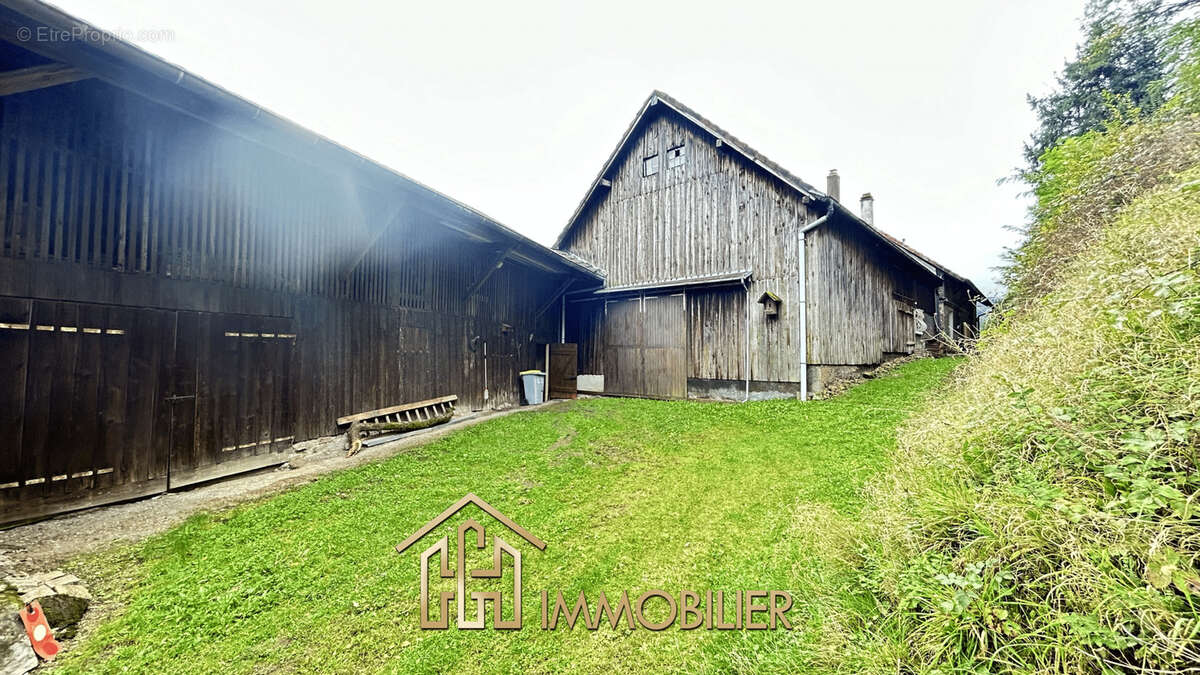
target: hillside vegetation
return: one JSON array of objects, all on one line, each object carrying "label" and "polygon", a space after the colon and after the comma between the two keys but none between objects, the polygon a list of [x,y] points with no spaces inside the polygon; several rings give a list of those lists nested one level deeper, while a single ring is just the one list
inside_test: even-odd
[{"label": "hillside vegetation", "polygon": [[860,591],[877,604],[870,620],[844,620],[842,668],[910,672],[1200,672],[1200,384],[1200,127],[1196,20],[1179,19],[1164,43],[1164,103],[1149,114],[1112,99],[1110,119],[1100,128],[1061,140],[1043,153],[1027,177],[1038,200],[1027,236],[1007,273],[1011,293],[974,354],[954,373],[951,384],[902,427],[892,469],[871,485],[865,518],[871,533],[862,539]]}]

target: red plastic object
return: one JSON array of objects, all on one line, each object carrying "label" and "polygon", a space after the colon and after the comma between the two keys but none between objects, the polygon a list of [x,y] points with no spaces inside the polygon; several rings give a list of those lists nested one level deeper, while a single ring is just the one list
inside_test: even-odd
[{"label": "red plastic object", "polygon": [[52,661],[60,650],[40,605],[36,600],[25,605],[24,609],[19,613],[35,653],[45,661]]}]

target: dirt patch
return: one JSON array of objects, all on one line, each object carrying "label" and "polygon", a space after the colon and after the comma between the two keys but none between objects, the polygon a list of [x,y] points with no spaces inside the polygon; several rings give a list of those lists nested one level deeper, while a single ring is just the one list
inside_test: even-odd
[{"label": "dirt patch", "polygon": [[622,464],[636,461],[640,459],[641,454],[638,448],[628,447],[624,447],[609,443],[603,442],[599,442],[588,447],[596,455],[603,459],[608,464]]},{"label": "dirt patch", "polygon": [[576,437],[576,430],[573,428],[569,428],[566,432],[561,435],[548,449],[549,452],[556,452],[570,445]]},{"label": "dirt patch", "polygon": [[[317,439],[297,444],[282,466],[263,470],[127,503],[99,507],[13,527],[0,532],[0,571],[37,571],[50,569],[77,555],[99,550],[113,544],[135,542],[164,531],[199,512],[220,510],[245,502],[279,493],[296,486],[312,482],[331,472],[378,461],[449,434],[461,428],[499,417],[531,410],[527,408],[514,408],[505,411],[471,414],[440,426],[413,432],[393,442],[363,450],[353,457],[345,458],[345,435]],[[560,404],[551,402],[532,410],[542,411]]]},{"label": "dirt patch", "polygon": [[815,400],[825,400],[837,397],[865,380],[882,377],[902,365],[923,358],[934,358],[926,355],[912,354],[890,360],[859,376],[839,378],[826,385],[822,392],[814,397]]},{"label": "dirt patch", "polygon": [[510,485],[513,491],[523,494],[531,490],[542,486],[541,482],[536,480],[530,476],[526,469],[523,467],[504,478],[505,482]]},{"label": "dirt patch", "polygon": [[552,447],[560,450],[556,455],[552,456],[549,463],[554,467],[561,467],[571,460],[582,460],[585,466],[615,466],[638,462],[641,458],[640,449],[635,447],[625,447],[603,440],[585,443],[582,447],[568,447],[569,441]]},{"label": "dirt patch", "polygon": [[588,417],[612,417],[615,413],[614,409],[610,407],[599,408],[594,405],[586,405],[585,403],[590,401],[595,402],[606,400],[612,400],[614,396],[609,396],[581,394],[572,402],[571,412]]}]

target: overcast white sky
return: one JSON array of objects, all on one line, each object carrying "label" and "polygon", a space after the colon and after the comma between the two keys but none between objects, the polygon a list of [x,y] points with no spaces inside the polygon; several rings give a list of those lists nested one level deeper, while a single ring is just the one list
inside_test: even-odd
[{"label": "overcast white sky", "polygon": [[812,2],[537,2],[377,2],[90,0],[51,0],[96,26],[116,31],[169,30],[168,39],[138,42],[142,47],[449,195],[546,244],[552,243],[642,102],[655,87],[664,90],[820,189],[830,167],[841,173],[843,202],[853,206],[864,190],[876,197],[876,224],[993,292],[1000,253],[1017,238],[1004,227],[1023,223],[1027,203],[1018,186],[996,184],[1021,163],[1021,145],[1034,125],[1024,94],[1047,91],[1077,41],[1083,0]]}]

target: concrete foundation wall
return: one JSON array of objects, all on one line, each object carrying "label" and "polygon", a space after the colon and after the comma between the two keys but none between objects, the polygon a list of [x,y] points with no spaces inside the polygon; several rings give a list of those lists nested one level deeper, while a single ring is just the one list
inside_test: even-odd
[{"label": "concrete foundation wall", "polygon": [[[881,364],[849,365],[829,365],[809,364],[808,369],[808,390],[810,397],[819,396],[835,383],[847,380],[858,380]],[[687,383],[688,398],[741,401],[746,399],[746,380],[688,378]],[[763,400],[789,398],[798,398],[801,394],[800,382],[785,382],[752,380],[749,384],[749,400]],[[902,353],[884,353],[883,363],[907,356]]]},{"label": "concrete foundation wall", "polygon": [[[741,401],[746,399],[746,382],[742,380],[726,380],[689,378],[687,383],[688,399],[708,399]],[[752,381],[750,383],[750,400],[762,400],[786,398],[799,398],[801,387],[799,382]]]}]

